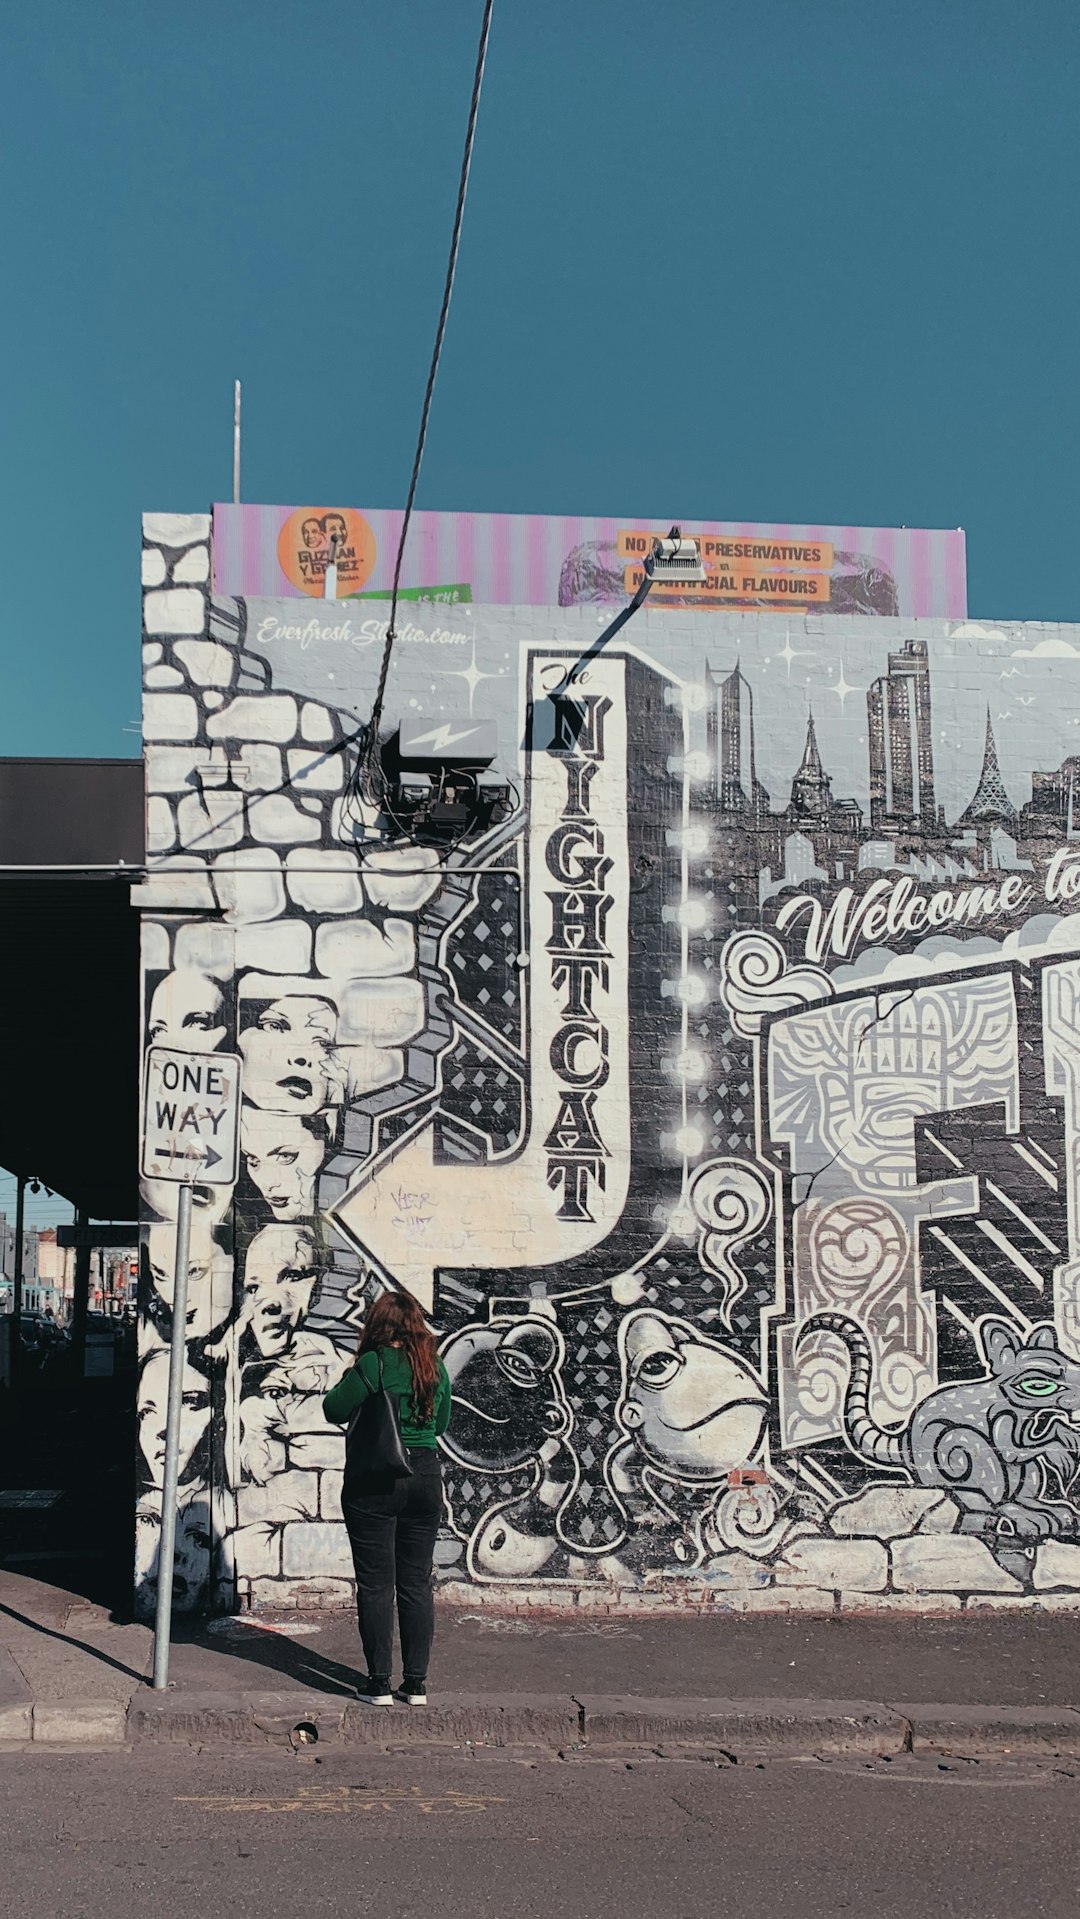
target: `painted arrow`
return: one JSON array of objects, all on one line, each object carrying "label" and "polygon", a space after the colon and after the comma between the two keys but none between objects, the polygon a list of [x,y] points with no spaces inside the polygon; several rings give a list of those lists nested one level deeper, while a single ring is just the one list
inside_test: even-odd
[{"label": "painted arrow", "polygon": [[543,1267],[589,1251],[611,1233],[625,1205],[629,1170],[629,1145],[606,1165],[605,1186],[592,1189],[592,1218],[569,1220],[559,1216],[560,1194],[549,1185],[547,1152],[529,1147],[514,1159],[482,1165],[434,1163],[433,1121],[428,1118],[372,1163],[329,1215],[350,1240],[395,1283],[412,1293],[428,1313],[434,1308],[434,1276],[440,1268]]},{"label": "painted arrow", "polygon": [[590,666],[589,689],[566,728],[547,692],[552,677],[565,678],[566,659],[537,654],[530,659],[530,711],[544,714],[531,735],[527,876],[528,912],[536,961],[530,970],[528,1136],[516,1150],[482,1164],[436,1163],[432,1113],[363,1169],[328,1216],[355,1246],[430,1311],[434,1303],[434,1276],[440,1268],[544,1267],[590,1251],[611,1233],[626,1205],[630,1160],[629,1030],[629,840],[627,824],[625,660],[614,656]]}]

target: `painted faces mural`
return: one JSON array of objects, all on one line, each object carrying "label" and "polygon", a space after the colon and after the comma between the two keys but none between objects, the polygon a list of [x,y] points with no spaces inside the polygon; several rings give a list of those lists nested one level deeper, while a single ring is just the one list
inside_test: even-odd
[{"label": "painted faces mural", "polygon": [[[154,1483],[160,1486],[164,1472],[169,1366],[168,1350],[162,1348],[149,1351],[141,1366],[138,1415],[139,1443]],[[210,1395],[207,1380],[194,1369],[185,1369],[182,1386],[179,1455],[179,1478],[181,1485],[193,1474],[195,1453],[206,1433],[210,1412]]]},{"label": "painted faces mural", "polygon": [[221,1045],[227,1030],[224,1018],[224,994],[218,982],[190,967],[169,973],[156,988],[151,1000],[147,1025],[147,1037],[150,1044],[166,1046],[182,1050],[209,1051]]},{"label": "painted faces mural", "polygon": [[[142,894],[145,1042],[241,1054],[243,1106],[236,1187],[197,1187],[189,1279],[182,1511],[192,1515],[178,1604],[344,1604],[351,1570],[340,1514],[342,1437],[322,1420],[321,1395],[347,1364],[368,1302],[386,1287],[407,1287],[430,1313],[453,1384],[442,1573],[506,1589],[699,1581],[732,1607],[783,1605],[795,1587],[830,1611],[885,1593],[914,1606],[1080,1587],[1080,866],[1073,852],[1080,768],[1067,689],[1080,657],[1077,630],[644,610],[618,646],[594,648],[607,615],[592,608],[417,607],[394,650],[386,714],[427,717],[448,755],[462,723],[491,719],[516,805],[501,824],[417,845],[359,777],[355,740],[377,684],[384,628],[363,609],[213,597],[201,586],[205,520],[148,520],[160,584],[146,592],[146,749],[151,870]],[[171,1330],[175,1185],[145,1182],[138,1589],[150,1604],[160,1514],[165,1343]]]},{"label": "painted faces mural", "polygon": [[[224,1330],[232,1314],[232,1281],[231,1262],[215,1240],[212,1225],[205,1215],[193,1213],[190,1236],[186,1313],[188,1340],[205,1342]],[[144,1302],[144,1314],[164,1345],[171,1341],[175,1266],[175,1225],[157,1220],[149,1225],[146,1236],[150,1283]]]},{"label": "painted faces mural", "polygon": [[327,1138],[321,1127],[310,1127],[298,1115],[248,1108],[243,1115],[241,1142],[248,1176],[266,1201],[275,1219],[288,1222],[312,1217],[315,1207],[315,1178],[327,1153]]},{"label": "painted faces mural", "polygon": [[315,997],[298,997],[272,1001],[240,1035],[240,1047],[244,1062],[244,1094],[257,1107],[273,1112],[314,1114],[341,1097],[341,1077],[335,1055],[337,1021],[334,1007]]}]

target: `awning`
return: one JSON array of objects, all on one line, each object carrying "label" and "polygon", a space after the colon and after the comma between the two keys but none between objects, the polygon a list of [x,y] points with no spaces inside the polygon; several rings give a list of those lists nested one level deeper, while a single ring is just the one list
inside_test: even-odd
[{"label": "awning", "polygon": [[137,1218],[139,1039],[139,916],[130,903],[130,890],[144,859],[143,777],[141,761],[0,760],[0,1166],[37,1178],[95,1218]]}]

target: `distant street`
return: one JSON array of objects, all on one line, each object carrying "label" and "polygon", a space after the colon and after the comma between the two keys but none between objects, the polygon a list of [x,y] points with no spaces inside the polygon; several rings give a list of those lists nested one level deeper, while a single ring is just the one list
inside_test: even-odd
[{"label": "distant street", "polygon": [[0,1757],[0,1801],[3,1805],[3,1910],[9,1919],[109,1919],[131,1912],[167,1919],[226,1912],[238,1919],[345,1919],[712,1919],[832,1919],[840,1912],[871,1919],[1072,1919],[1080,1906],[1080,1763],[994,1765],[932,1761],[771,1763],[761,1770],[691,1761],[612,1762],[371,1755],[161,1751],[137,1754],[12,1754]]}]

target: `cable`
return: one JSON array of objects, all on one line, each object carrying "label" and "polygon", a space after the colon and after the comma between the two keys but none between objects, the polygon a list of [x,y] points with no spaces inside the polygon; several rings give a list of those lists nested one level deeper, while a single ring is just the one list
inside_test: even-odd
[{"label": "cable", "polygon": [[455,276],[494,1],[486,0],[478,48],[445,284],[425,391],[412,471],[396,556],[389,618],[375,699],[371,713],[366,744],[358,759],[354,788],[370,778],[378,744],[378,731],[383,709],[385,689],[393,647],[397,607],[405,544],[413,510],[426,441],[432,400],[449,313]]}]

